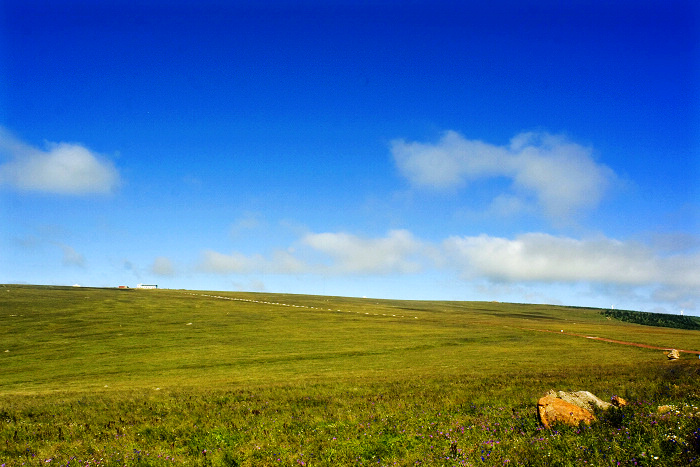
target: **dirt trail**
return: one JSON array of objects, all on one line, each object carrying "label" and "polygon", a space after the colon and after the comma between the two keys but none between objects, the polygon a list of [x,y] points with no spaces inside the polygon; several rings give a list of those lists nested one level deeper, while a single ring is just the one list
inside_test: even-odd
[{"label": "dirt trail", "polygon": [[[566,332],[558,332],[549,330],[539,329],[537,331],[543,332],[547,332],[566,335],[573,336],[601,341],[606,342],[618,344],[638,347],[658,350],[662,350],[669,351],[673,349],[671,348],[661,347],[644,344],[623,341],[600,337],[583,335],[574,333]],[[692,354],[700,355],[700,351],[689,350],[675,349],[681,352]]]}]

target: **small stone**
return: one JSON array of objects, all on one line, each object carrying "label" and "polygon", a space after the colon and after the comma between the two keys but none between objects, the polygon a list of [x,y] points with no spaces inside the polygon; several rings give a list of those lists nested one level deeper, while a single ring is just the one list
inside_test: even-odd
[{"label": "small stone", "polygon": [[626,400],[616,395],[613,395],[611,399],[612,404],[616,407],[623,407],[627,405],[627,404]]}]

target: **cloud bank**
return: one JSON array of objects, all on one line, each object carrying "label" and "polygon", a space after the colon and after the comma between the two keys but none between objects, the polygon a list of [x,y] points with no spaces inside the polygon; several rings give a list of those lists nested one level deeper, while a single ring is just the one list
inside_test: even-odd
[{"label": "cloud bank", "polygon": [[18,140],[5,130],[0,127],[0,162],[0,185],[5,185],[19,190],[52,193],[66,195],[103,194],[112,193],[120,183],[119,173],[111,162],[79,144],[67,143],[47,143],[45,150],[32,147]]},{"label": "cloud bank", "polygon": [[208,272],[225,274],[234,273],[318,273],[383,275],[392,274],[412,274],[424,271],[427,267],[457,270],[465,279],[482,278],[497,282],[554,282],[565,283],[588,282],[613,283],[624,285],[648,285],[656,283],[677,286],[700,287],[700,253],[693,252],[665,255],[645,244],[602,237],[583,239],[555,236],[544,233],[528,233],[512,239],[487,235],[471,236],[452,236],[437,244],[420,240],[406,230],[393,230],[381,238],[366,238],[346,233],[308,233],[299,241],[325,260],[313,264],[297,257],[300,253],[294,248],[276,251],[268,258],[258,254],[246,255],[236,252],[226,255],[209,249],[203,253],[201,267]]},{"label": "cloud bank", "polygon": [[[291,247],[286,250],[276,250],[269,258],[259,254],[248,255],[237,252],[226,254],[207,249],[202,253],[199,269],[209,273],[228,274],[268,273],[277,274],[328,274],[332,275],[355,274],[373,275],[400,274],[413,274],[421,271],[425,257],[427,257],[426,246],[406,230],[392,230],[383,238],[366,238],[342,232],[336,233],[308,233],[299,240],[300,249]],[[314,262],[308,258],[319,259]]]},{"label": "cloud bank", "polygon": [[415,256],[423,249],[423,245],[409,232],[405,230],[392,230],[383,238],[363,238],[346,233],[328,233],[308,234],[302,239],[303,243],[318,252],[325,254],[331,261],[330,271],[337,273],[368,274],[415,273],[421,271],[421,265]]},{"label": "cloud bank", "polygon": [[[570,141],[563,136],[534,132],[521,133],[513,138],[508,146],[499,146],[476,140],[468,140],[455,131],[446,131],[437,143],[408,142],[402,139],[392,140],[391,153],[400,172],[415,186],[433,189],[443,189],[461,186],[480,179],[505,178],[510,180],[512,192],[509,203],[520,204],[529,198],[534,198],[538,206],[551,218],[568,218],[577,212],[597,206],[616,177],[612,169],[594,160],[592,149]],[[496,202],[503,204],[504,197]]]},{"label": "cloud bank", "polygon": [[230,254],[221,253],[211,250],[206,250],[201,253],[201,258],[198,269],[204,272],[219,274],[248,274],[252,273],[275,274],[292,274],[305,273],[309,272],[309,267],[290,253],[286,251],[279,250],[274,252],[269,259],[260,254],[246,255],[239,252],[234,252]]},{"label": "cloud bank", "polygon": [[624,242],[603,237],[583,240],[540,233],[530,233],[511,239],[484,235],[468,237],[450,237],[443,242],[444,251],[454,265],[467,277],[485,277],[493,281],[514,282],[561,282],[565,283],[586,282],[612,283],[623,285],[648,285],[656,283],[674,286],[700,286],[700,254],[663,256],[645,245],[632,242]]},{"label": "cloud bank", "polygon": [[[484,235],[474,236],[453,236],[436,243],[421,240],[406,230],[394,230],[379,238],[366,238],[343,232],[309,233],[300,238],[297,247],[275,252],[269,257],[237,253],[224,254],[209,250],[203,252],[199,270],[217,274],[302,274],[387,276],[418,274],[429,270],[458,275],[466,282],[485,281],[495,284],[533,284],[582,285],[628,288],[643,287],[652,288],[655,299],[682,304],[685,309],[693,309],[700,294],[700,253],[694,250],[670,255],[641,243],[602,237],[583,239],[555,236],[543,233],[530,233],[511,238]],[[307,258],[321,258],[314,263]]]}]

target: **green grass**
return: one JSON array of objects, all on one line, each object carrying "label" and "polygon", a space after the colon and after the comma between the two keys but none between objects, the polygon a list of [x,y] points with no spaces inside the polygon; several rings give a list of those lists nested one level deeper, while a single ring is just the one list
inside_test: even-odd
[{"label": "green grass", "polygon": [[[402,301],[295,295],[161,290],[128,290],[0,285],[0,463],[7,465],[415,465],[687,465],[700,465],[700,362],[695,354],[683,354],[681,361],[669,362],[662,351],[602,342],[570,335],[579,334],[689,350],[700,350],[700,331],[643,326],[608,319],[595,309],[479,302]],[[549,389],[590,390],[605,400],[617,393],[632,402],[627,409],[603,414],[589,427],[542,430],[535,417],[535,400]],[[673,411],[657,414],[658,405],[674,405]]]}]

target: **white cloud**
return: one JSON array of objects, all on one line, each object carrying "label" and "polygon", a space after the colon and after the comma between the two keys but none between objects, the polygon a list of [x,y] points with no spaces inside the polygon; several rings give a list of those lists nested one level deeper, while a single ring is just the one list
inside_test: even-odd
[{"label": "white cloud", "polygon": [[662,257],[645,245],[604,238],[581,240],[540,233],[530,233],[511,239],[483,235],[474,237],[451,237],[443,242],[445,252],[466,275],[472,277],[486,277],[495,281],[518,282],[604,282],[622,285],[641,285],[662,284],[681,287],[693,286],[700,287],[700,255]]},{"label": "white cloud", "polygon": [[312,248],[329,256],[333,262],[330,271],[358,274],[383,274],[395,272],[400,273],[415,273],[421,270],[422,266],[415,256],[422,251],[422,245],[411,233],[405,230],[392,230],[383,238],[363,238],[345,233],[330,233],[308,234],[301,241]]},{"label": "white cloud", "polygon": [[524,200],[533,197],[548,216],[555,218],[567,218],[579,210],[594,207],[599,203],[615,177],[614,172],[608,167],[595,161],[592,149],[572,142],[562,136],[532,132],[519,134],[513,138],[508,146],[499,146],[476,140],[468,140],[455,131],[447,131],[437,143],[406,142],[400,138],[391,142],[391,152],[401,173],[414,185],[436,189],[442,189],[459,186],[478,179],[504,177],[511,180],[512,193],[507,194],[512,206],[513,194]]},{"label": "white cloud", "polygon": [[210,250],[206,250],[202,252],[202,258],[199,265],[199,269],[209,273],[224,274],[242,274],[257,273],[280,274],[290,274],[303,273],[307,271],[307,266],[302,262],[297,259],[289,252],[280,250],[273,253],[270,259],[258,254],[250,255],[245,255],[238,252],[234,252],[230,254],[225,254]]},{"label": "white cloud", "polygon": [[[346,233],[310,233],[303,236],[300,243],[303,248],[301,252],[292,249],[275,251],[270,258],[257,254],[247,255],[237,252],[225,254],[210,250],[203,251],[199,269],[209,272],[221,274],[235,273],[240,274],[254,273],[295,274],[309,273],[316,274],[370,274],[415,273],[422,269],[421,260],[429,254],[425,246],[405,230],[389,231],[388,236],[381,238],[364,238]],[[301,260],[299,257],[320,259],[317,263]]]},{"label": "white cloud", "polygon": [[488,144],[477,140],[467,140],[455,131],[446,131],[437,144],[427,144],[415,142],[408,143],[401,139],[391,141],[391,151],[398,166],[402,173],[414,184],[436,188],[446,188],[461,184],[466,180],[470,180],[487,176],[495,176],[504,172],[503,164],[507,161],[508,155],[506,149]]},{"label": "white cloud", "polygon": [[229,255],[210,250],[206,250],[202,252],[202,259],[200,265],[201,269],[207,272],[220,274],[239,273],[245,273],[256,272],[258,266],[264,262],[264,258],[258,255],[249,257],[235,252]]},{"label": "white cloud", "polygon": [[98,193],[105,194],[113,191],[121,183],[118,171],[110,161],[98,155],[81,145],[70,143],[47,143],[45,150],[34,148],[16,139],[5,130],[0,127],[0,157],[8,160],[0,164],[0,185],[7,185],[23,191],[35,191],[71,195]]},{"label": "white cloud", "polygon": [[607,166],[597,163],[592,157],[592,150],[568,141],[563,137],[544,134],[527,133],[519,135],[511,141],[510,149],[513,159],[514,172],[513,176],[515,186],[520,190],[533,191],[549,215],[556,217],[564,217],[581,208],[595,207],[599,203],[610,184],[615,178],[614,172]]},{"label": "white cloud", "polygon": [[175,268],[172,262],[169,258],[162,256],[155,258],[150,270],[155,274],[161,276],[174,276],[175,272]]}]

